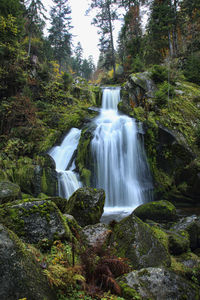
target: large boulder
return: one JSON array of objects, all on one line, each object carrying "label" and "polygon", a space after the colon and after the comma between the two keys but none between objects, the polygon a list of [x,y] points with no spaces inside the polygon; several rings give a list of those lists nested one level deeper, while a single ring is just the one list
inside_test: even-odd
[{"label": "large boulder", "polygon": [[57,207],[52,201],[42,200],[26,200],[12,204],[5,205],[0,207],[0,222],[4,224],[9,228],[15,232],[24,241],[28,243],[37,243],[42,240],[45,239],[52,241],[56,239],[71,239],[71,233],[68,226],[63,217],[61,213]]},{"label": "large boulder", "polygon": [[[188,299],[192,300],[199,299],[199,295],[198,288],[194,285],[182,277],[173,272],[163,268],[148,268],[137,271],[133,271],[123,276],[119,279],[119,283],[122,288],[122,295],[127,299],[144,299],[167,300],[171,299],[175,300],[182,299]],[[134,294],[137,293],[137,298],[131,298],[131,289]],[[128,290],[127,287],[132,288]],[[128,293],[126,295],[126,290]]]},{"label": "large boulder", "polygon": [[152,220],[156,222],[164,222],[173,221],[177,219],[176,209],[174,205],[168,201],[164,200],[160,200],[162,201],[156,201],[148,203],[141,205],[134,210],[133,214],[135,215],[144,221],[147,219]]},{"label": "large boulder", "polygon": [[195,215],[187,217],[185,217],[180,219],[180,221],[175,224],[171,229],[171,230],[179,233],[180,232],[184,231],[188,232],[190,241],[190,246],[192,250],[194,250],[200,248],[200,217]]},{"label": "large boulder", "polygon": [[26,249],[25,246],[14,233],[10,231],[0,224],[0,275],[1,279],[0,290],[0,300],[14,300],[18,299],[39,300],[55,300],[56,296],[52,290],[43,274],[41,267],[35,263],[30,254]]},{"label": "large boulder", "polygon": [[5,202],[10,202],[21,198],[21,191],[19,186],[18,185],[8,181],[3,181],[1,182],[0,183],[0,204],[7,203]]},{"label": "large boulder", "polygon": [[149,225],[146,224],[132,213],[131,215],[125,218],[117,224],[114,227],[113,233],[110,240],[111,246],[113,246],[116,251],[118,256],[128,258],[131,263],[135,269],[138,269],[146,267],[169,266],[171,262],[168,252],[162,243],[158,239]]},{"label": "large boulder", "polygon": [[101,217],[103,213],[104,206],[105,200],[105,193],[103,189],[95,189],[87,187],[83,187],[85,188],[80,188],[76,191],[73,194],[69,199],[68,201],[67,208],[67,213],[73,215],[76,220],[80,226],[84,227],[85,226],[94,224],[99,223]]}]

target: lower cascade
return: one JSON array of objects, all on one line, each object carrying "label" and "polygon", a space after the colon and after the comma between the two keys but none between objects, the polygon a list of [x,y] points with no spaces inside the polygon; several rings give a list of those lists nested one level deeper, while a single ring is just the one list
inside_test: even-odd
[{"label": "lower cascade", "polygon": [[104,88],[103,91],[102,107],[100,115],[95,119],[96,129],[94,133],[94,137],[91,144],[94,162],[96,167],[95,184],[97,188],[103,188],[106,193],[105,213],[126,213],[130,212],[136,207],[141,204],[152,200],[153,190],[152,181],[143,145],[139,134],[139,130],[135,120],[127,116],[119,114],[117,110],[117,105],[120,100],[120,88]]},{"label": "lower cascade", "polygon": [[62,197],[68,199],[72,194],[75,191],[80,187],[81,187],[81,184],[76,173],[72,171],[75,169],[74,157],[74,153],[78,145],[81,133],[81,130],[80,130],[76,128],[72,128],[66,136],[60,146],[56,146],[52,148],[49,152],[49,154],[54,160],[56,165],[56,169],[58,177],[58,194]]}]

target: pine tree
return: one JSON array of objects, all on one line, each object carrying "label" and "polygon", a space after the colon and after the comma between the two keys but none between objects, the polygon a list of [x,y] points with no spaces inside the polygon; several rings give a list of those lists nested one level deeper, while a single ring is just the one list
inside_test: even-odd
[{"label": "pine tree", "polygon": [[70,56],[71,52],[71,36],[72,36],[70,32],[71,26],[71,15],[70,17],[71,11],[70,7],[68,4],[68,0],[53,0],[54,5],[51,9],[50,13],[51,19],[51,27],[49,30],[49,39],[53,48],[54,52],[54,56],[57,61],[58,61],[59,65],[59,72],[61,72],[61,68],[63,67],[64,63],[65,60]]},{"label": "pine tree", "polygon": [[95,17],[93,20],[92,24],[99,28],[100,40],[99,38],[100,43],[99,44],[101,56],[105,59],[104,60],[103,66],[107,69],[111,66],[112,66],[114,73],[114,77],[115,75],[115,51],[114,47],[113,30],[114,30],[113,21],[117,19],[118,18],[115,6],[113,5],[117,1],[111,0],[92,0],[90,8],[93,9],[97,9],[97,12]]},{"label": "pine tree", "polygon": [[41,32],[45,22],[43,21],[47,19],[45,15],[46,10],[41,0],[28,0],[26,1],[27,9],[28,27],[29,40],[28,47],[28,54],[26,55],[30,56],[31,48],[31,41],[33,33],[36,33]]}]

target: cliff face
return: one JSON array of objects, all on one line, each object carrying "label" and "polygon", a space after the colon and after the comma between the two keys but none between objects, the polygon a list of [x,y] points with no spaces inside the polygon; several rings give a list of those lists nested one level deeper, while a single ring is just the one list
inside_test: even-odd
[{"label": "cliff face", "polygon": [[199,124],[200,116],[200,86],[178,79],[170,82],[157,78],[153,72],[145,72],[130,75],[128,80],[124,86],[122,92],[122,101],[119,105],[119,109],[125,113],[135,118],[143,124],[145,147],[148,159],[154,179],[155,193],[155,198],[158,199],[164,198],[174,202],[178,205],[193,204],[197,204],[200,194],[199,186],[200,182],[200,151],[199,147],[200,143],[200,128]]}]

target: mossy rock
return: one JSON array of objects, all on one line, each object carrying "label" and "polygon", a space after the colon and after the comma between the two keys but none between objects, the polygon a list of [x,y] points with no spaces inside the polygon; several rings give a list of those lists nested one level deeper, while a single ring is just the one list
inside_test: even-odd
[{"label": "mossy rock", "polygon": [[141,205],[135,209],[133,213],[138,217],[144,221],[147,219],[151,219],[149,220],[164,222],[173,221],[177,219],[176,209],[174,205],[168,201],[164,200],[160,200],[162,201],[155,201]]},{"label": "mossy rock", "polygon": [[173,299],[179,300],[186,299],[199,299],[199,291],[198,286],[185,279],[181,276],[172,271],[170,271],[164,268],[144,268],[138,271],[133,271],[127,274],[126,274],[119,278],[121,287],[123,292],[123,286],[133,289],[132,292],[135,293],[135,298],[125,298],[128,299],[164,299],[162,300]]},{"label": "mossy rock", "polygon": [[188,233],[185,231],[179,231],[179,233],[177,233],[173,232],[169,234],[169,250],[172,255],[179,255],[183,253],[188,251],[190,247],[190,242]]},{"label": "mossy rock", "polygon": [[24,242],[36,244],[43,239],[47,239],[53,241],[57,239],[64,239],[71,240],[72,236],[71,232],[60,211],[57,207],[52,201],[37,199],[32,198],[0,206],[0,222],[16,233]]},{"label": "mossy rock", "polygon": [[94,128],[87,128],[83,130],[82,131],[81,136],[79,142],[77,150],[76,165],[78,169],[81,179],[84,184],[88,186],[91,186],[92,180],[91,175],[93,167],[92,164],[92,156],[90,144],[93,137],[92,133],[93,129]]},{"label": "mossy rock", "polygon": [[115,225],[112,235],[110,239],[110,246],[114,248],[118,256],[128,258],[130,262],[135,269],[139,269],[145,267],[170,266],[170,257],[168,252],[163,244],[159,240],[149,225],[146,224],[132,213],[131,215],[125,218]]},{"label": "mossy rock", "polygon": [[190,246],[191,250],[194,250],[200,248],[200,217],[198,216],[193,215],[191,216],[182,218],[175,224],[171,227],[171,230],[176,232],[179,233],[185,231],[188,233],[190,242]]},{"label": "mossy rock", "polygon": [[4,181],[0,182],[0,204],[1,204],[14,201],[14,200],[22,198],[21,197],[21,191],[19,185],[13,183],[8,181]]},{"label": "mossy rock", "polygon": [[3,300],[29,299],[30,300],[45,300],[43,299],[53,300],[57,299],[55,292],[51,288],[47,281],[47,278],[45,277],[41,268],[33,259],[29,252],[27,251],[25,246],[16,235],[1,224],[0,225],[0,272],[1,276],[0,293],[0,299]]},{"label": "mossy rock", "polygon": [[85,226],[94,224],[99,223],[101,217],[103,213],[104,206],[105,200],[105,193],[103,189],[95,189],[87,187],[83,187],[85,188],[80,188],[76,191],[74,193],[69,199],[67,203],[67,213],[74,216],[74,217],[80,226],[84,227]]}]

